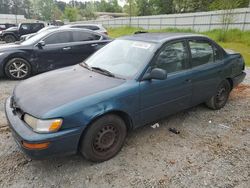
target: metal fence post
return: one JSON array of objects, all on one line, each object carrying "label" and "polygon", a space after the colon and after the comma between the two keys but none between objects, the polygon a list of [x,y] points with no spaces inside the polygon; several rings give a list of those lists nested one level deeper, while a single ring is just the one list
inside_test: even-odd
[{"label": "metal fence post", "polygon": [[174,20],[174,28],[176,28],[177,24],[177,17],[175,15]]},{"label": "metal fence post", "polygon": [[160,29],[162,29],[162,17],[160,17]]},{"label": "metal fence post", "polygon": [[195,21],[196,15],[194,15],[193,20],[192,29],[194,30],[195,25]]},{"label": "metal fence post", "polygon": [[148,29],[149,31],[150,20],[149,16],[147,19],[148,23],[147,21]]},{"label": "metal fence post", "polygon": [[245,29],[246,20],[247,14],[248,12],[246,10],[244,17],[243,26],[242,31],[246,30]]},{"label": "metal fence post", "polygon": [[211,28],[212,22],[212,16],[214,15],[210,14],[209,29],[210,32]]}]

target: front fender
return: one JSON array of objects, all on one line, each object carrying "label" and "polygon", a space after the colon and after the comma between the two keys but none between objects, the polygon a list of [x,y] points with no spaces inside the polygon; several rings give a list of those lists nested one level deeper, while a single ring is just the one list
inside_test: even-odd
[{"label": "front fender", "polygon": [[11,35],[15,37],[17,41],[19,37],[14,33],[12,32],[4,32],[2,35],[3,38],[8,35]]},{"label": "front fender", "polygon": [[32,68],[32,73],[36,73],[37,69],[37,65],[33,60],[32,54],[34,54],[28,50],[29,51],[21,50],[15,50],[17,51],[12,52],[14,51],[8,51],[4,52],[4,55],[0,56],[0,77],[2,73],[3,76],[4,74],[4,67],[7,62],[13,58],[22,58],[30,63],[30,64]]},{"label": "front fender", "polygon": [[125,84],[111,91],[103,92],[90,96],[84,98],[73,102],[69,104],[64,105],[45,114],[41,118],[45,119],[58,117],[62,117],[64,120],[63,130],[64,129],[80,126],[84,126],[82,127],[85,128],[93,121],[99,117],[105,114],[113,112],[120,112],[124,113],[129,116],[130,120],[131,120],[132,124],[139,124],[139,92],[138,82],[133,84]]}]

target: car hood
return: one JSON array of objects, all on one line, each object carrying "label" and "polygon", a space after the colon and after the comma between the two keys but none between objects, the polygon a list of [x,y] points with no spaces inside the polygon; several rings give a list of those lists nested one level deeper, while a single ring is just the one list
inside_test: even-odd
[{"label": "car hood", "polygon": [[235,51],[231,49],[225,49],[226,53],[230,55],[239,54],[241,53]]},{"label": "car hood", "polygon": [[0,52],[4,52],[5,51],[18,49],[22,46],[20,44],[10,43],[8,44],[6,44],[0,45]]},{"label": "car hood", "polygon": [[20,83],[14,90],[13,96],[15,101],[17,105],[22,111],[30,114],[38,118],[40,118],[49,111],[66,104],[83,98],[118,86],[124,83],[126,81],[121,79],[110,77],[88,70],[78,65],[73,66],[42,74],[26,80]]}]

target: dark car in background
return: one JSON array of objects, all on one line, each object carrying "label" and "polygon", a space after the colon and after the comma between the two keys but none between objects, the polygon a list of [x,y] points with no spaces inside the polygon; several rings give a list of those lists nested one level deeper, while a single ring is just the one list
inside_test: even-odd
[{"label": "dark car in background", "polygon": [[6,23],[4,24],[0,23],[0,31],[6,30],[7,29],[11,27],[15,27],[16,25],[17,24],[12,24]]},{"label": "dark car in background", "polygon": [[[18,27],[14,26],[15,27],[9,27],[8,29],[4,30],[6,32],[13,31],[17,30]],[[3,32],[4,31],[0,31],[0,40],[3,40],[3,34],[2,36]]]},{"label": "dark car in background", "polygon": [[93,53],[112,40],[105,35],[88,30],[80,29],[67,28],[61,29],[49,30],[42,32],[29,39],[25,41],[20,43],[0,45],[0,76],[6,76],[12,79],[23,79],[27,78],[32,75],[39,73],[44,72],[63,67],[76,64],[81,62],[88,57]]},{"label": "dark car in background", "polygon": [[53,25],[45,27],[38,31],[39,32],[29,34],[23,35],[20,37],[20,41],[24,41],[36,35],[37,34],[47,30],[56,29],[60,27],[58,26],[54,26]]},{"label": "dark car in background", "polygon": [[202,35],[181,33],[146,33],[123,37],[113,41],[98,51],[84,62],[80,64],[42,74],[22,82],[15,88],[12,96],[8,98],[5,107],[6,113],[14,138],[25,153],[34,158],[42,158],[76,153],[80,151],[83,156],[89,160],[99,162],[110,159],[120,151],[123,145],[128,131],[157,121],[169,115],[205,102],[209,108],[217,110],[225,106],[231,90],[246,78],[244,70],[245,65],[243,57],[239,53],[233,52],[227,52],[212,40]]},{"label": "dark car in background", "polygon": [[13,43],[11,42],[19,41],[21,36],[27,34],[34,33],[45,27],[44,23],[23,23],[19,24],[17,29],[13,30],[3,31],[2,34],[2,39],[7,43]]},{"label": "dark car in background", "polygon": [[68,24],[70,25],[66,25],[59,27],[61,26],[53,26],[55,25],[48,26],[42,29],[36,33],[35,33],[24,35],[21,36],[20,39],[22,41],[26,40],[34,36],[38,33],[42,32],[46,30],[54,29],[59,28],[74,28],[83,29],[87,29],[103,34],[108,35],[108,33],[106,29],[101,25],[95,24]]}]

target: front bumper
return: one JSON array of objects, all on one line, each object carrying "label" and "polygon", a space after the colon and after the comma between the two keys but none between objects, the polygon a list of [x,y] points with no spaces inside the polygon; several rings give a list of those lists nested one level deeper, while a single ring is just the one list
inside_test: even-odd
[{"label": "front bumper", "polygon": [[245,80],[246,74],[247,73],[243,72],[241,74],[237,76],[232,79],[233,81],[233,87],[235,87],[242,82],[243,82],[244,78]]},{"label": "front bumper", "polygon": [[[23,121],[18,117],[20,116],[13,114],[13,110],[10,106],[10,98],[7,98],[5,105],[5,111],[8,122],[14,138],[17,143],[25,154],[29,156],[34,159],[41,159],[54,156],[58,156],[74,154],[78,151],[78,144],[80,139],[81,133],[81,128],[75,128],[64,130],[59,131],[55,133],[48,133],[44,134],[35,132]],[[23,147],[22,142],[25,142],[33,144],[36,143],[41,143],[50,142],[48,148],[39,150],[33,150]]]}]

